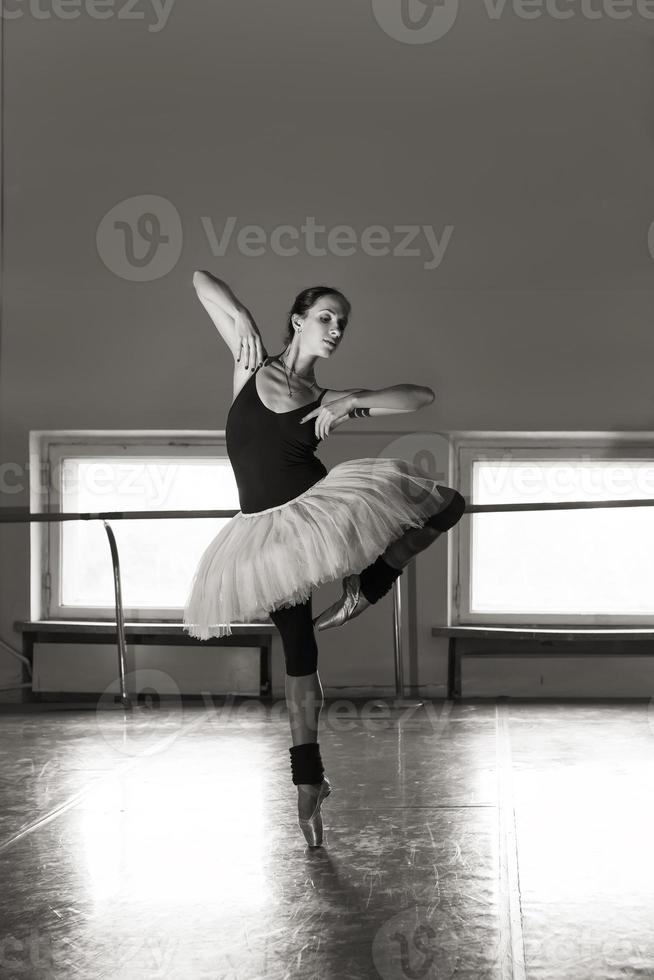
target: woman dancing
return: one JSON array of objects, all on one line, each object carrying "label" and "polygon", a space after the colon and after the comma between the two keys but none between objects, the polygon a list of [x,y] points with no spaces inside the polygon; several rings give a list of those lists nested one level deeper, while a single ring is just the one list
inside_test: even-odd
[{"label": "woman dancing", "polygon": [[[318,673],[315,631],[339,627],[385,595],[410,559],[459,521],[466,503],[457,490],[438,484],[403,459],[364,458],[345,461],[328,470],[314,454],[319,442],[350,418],[416,411],[433,400],[432,389],[406,383],[382,389],[320,389],[314,371],[318,359],[331,357],[343,341],[352,306],[339,290],[324,285],[303,290],[296,298],[289,314],[284,352],[269,358],[252,315],[222,280],[199,270],[192,278],[197,295],[234,357],[233,399],[226,421],[226,446],[236,479],[241,509],[209,543],[195,572],[183,615],[184,628],[198,639],[231,634],[230,623],[273,620],[282,638],[286,669],[285,690],[293,744],[290,748],[292,779],[298,790],[298,822],[310,847],[322,844],[321,804],[332,789],[322,764],[317,730],[324,695]],[[316,618],[312,618],[312,590],[321,584],[342,578],[343,596]]]}]

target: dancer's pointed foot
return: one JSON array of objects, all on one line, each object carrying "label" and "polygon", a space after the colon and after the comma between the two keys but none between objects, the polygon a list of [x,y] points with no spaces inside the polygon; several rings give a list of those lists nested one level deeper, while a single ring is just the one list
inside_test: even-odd
[{"label": "dancer's pointed foot", "polygon": [[331,785],[325,776],[320,784],[298,784],[298,823],[308,844],[313,847],[320,846],[323,840],[323,827],[321,811],[322,802],[331,793]]},{"label": "dancer's pointed foot", "polygon": [[313,621],[314,626],[320,631],[343,625],[347,621],[356,617],[368,607],[370,603],[361,591],[359,574],[354,573],[345,577],[342,581],[344,592],[340,599],[317,616]]}]

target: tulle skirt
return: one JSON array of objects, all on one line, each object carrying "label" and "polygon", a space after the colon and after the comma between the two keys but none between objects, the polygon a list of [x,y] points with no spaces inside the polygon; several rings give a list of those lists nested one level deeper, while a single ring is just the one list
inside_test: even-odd
[{"label": "tulle skirt", "polygon": [[316,587],[352,573],[360,573],[409,527],[418,527],[449,504],[453,491],[424,475],[404,459],[367,457],[339,463],[306,491],[283,504],[251,514],[237,513],[209,543],[196,569],[184,609],[183,628],[192,636],[201,639],[232,634],[230,624],[269,621],[270,611],[304,602]]}]

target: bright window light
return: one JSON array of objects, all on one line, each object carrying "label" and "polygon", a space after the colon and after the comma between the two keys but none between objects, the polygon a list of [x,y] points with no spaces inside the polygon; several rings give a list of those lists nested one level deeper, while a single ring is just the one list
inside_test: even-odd
[{"label": "bright window light", "polygon": [[[83,512],[153,510],[239,509],[238,491],[229,459],[132,457],[116,458],[66,458],[62,464],[62,512]],[[193,573],[205,548],[229,518],[193,518],[185,519],[108,521],[115,535],[119,556],[124,608],[179,608],[184,606]],[[108,536],[101,520],[61,522],[61,603],[66,606],[115,608],[113,573]]]},{"label": "bright window light", "polygon": [[[470,514],[471,552],[471,612],[510,614],[654,614],[654,507],[637,507]],[[474,460],[472,474],[472,504],[617,500],[654,498],[654,461],[641,459],[565,460]]]}]

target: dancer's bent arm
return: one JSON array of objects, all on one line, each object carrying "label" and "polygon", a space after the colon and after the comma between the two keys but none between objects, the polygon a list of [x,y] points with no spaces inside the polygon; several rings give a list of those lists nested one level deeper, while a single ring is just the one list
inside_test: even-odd
[{"label": "dancer's bent arm", "polygon": [[331,431],[351,418],[358,418],[404,412],[415,412],[433,402],[435,394],[431,388],[412,384],[402,384],[380,389],[327,389],[321,405],[300,418],[300,423],[313,421],[316,437],[324,440]]},{"label": "dancer's bent arm", "polygon": [[243,368],[253,370],[257,363],[262,363],[267,353],[257,326],[249,310],[240,302],[226,283],[205,270],[197,270],[193,276],[193,285],[200,301],[232,353],[235,361],[241,361]]},{"label": "dancer's bent arm", "polygon": [[[432,403],[436,397],[434,392],[430,387],[406,383],[379,389],[351,388],[342,390],[328,389],[322,403],[322,408],[337,402],[334,409],[349,417],[361,417],[360,409],[364,409],[369,415],[383,415],[401,412],[414,412]],[[352,414],[357,409],[357,415]]]},{"label": "dancer's bent arm", "polygon": [[432,403],[435,397],[434,391],[429,387],[406,383],[379,389],[358,389],[354,391],[352,399],[352,410],[367,409],[369,415],[383,415],[401,412],[414,412]]}]

